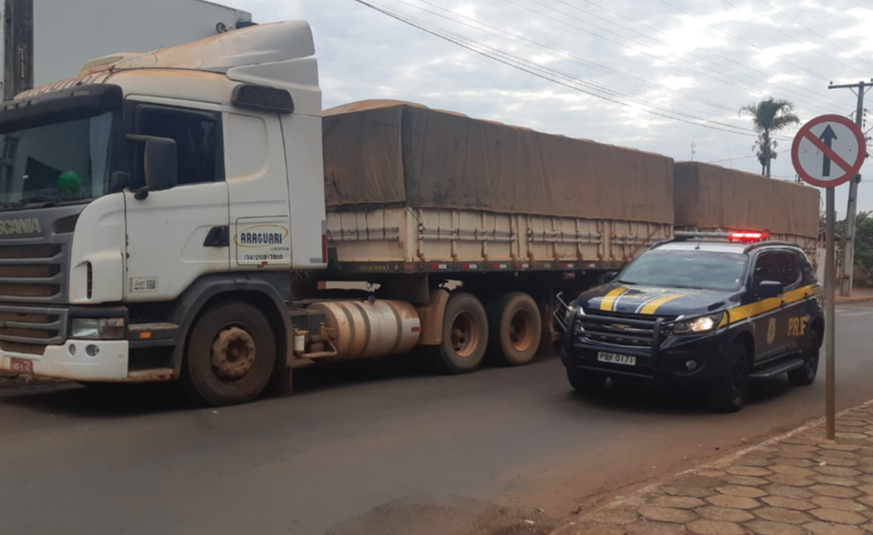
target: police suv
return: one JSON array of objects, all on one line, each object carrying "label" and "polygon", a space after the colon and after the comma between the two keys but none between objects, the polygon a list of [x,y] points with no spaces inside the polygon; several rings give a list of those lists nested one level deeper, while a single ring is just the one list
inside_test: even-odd
[{"label": "police suv", "polygon": [[738,232],[734,233],[677,233],[675,239],[652,246],[608,283],[582,294],[568,306],[562,356],[570,384],[578,391],[601,390],[608,378],[639,378],[682,387],[701,388],[707,392],[714,409],[730,412],[740,410],[745,402],[750,378],[767,378],[786,373],[792,385],[810,385],[816,377],[824,331],[821,288],[812,265],[800,247],[790,243],[766,241],[766,233]]}]

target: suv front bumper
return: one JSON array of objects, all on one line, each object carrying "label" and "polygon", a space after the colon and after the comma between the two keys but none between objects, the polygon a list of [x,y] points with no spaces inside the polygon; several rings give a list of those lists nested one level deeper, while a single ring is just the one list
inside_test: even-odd
[{"label": "suv front bumper", "polygon": [[[694,387],[714,383],[722,373],[725,359],[725,350],[730,344],[730,334],[727,327],[721,327],[708,334],[674,336],[664,330],[660,319],[647,320],[623,319],[586,315],[584,321],[624,325],[641,330],[651,330],[650,338],[644,346],[639,335],[610,335],[612,343],[597,340],[580,329],[576,321],[571,324],[563,340],[562,362],[567,367],[614,376],[630,377],[665,384]],[[598,361],[600,352],[636,357],[636,364],[632,366]],[[634,344],[626,343],[633,338]]]}]

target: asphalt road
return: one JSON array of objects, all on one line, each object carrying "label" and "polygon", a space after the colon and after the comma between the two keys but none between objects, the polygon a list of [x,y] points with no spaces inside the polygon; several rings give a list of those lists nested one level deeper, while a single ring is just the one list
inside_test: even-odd
[{"label": "asphalt road", "polygon": [[[185,534],[316,534],[347,535],[542,534],[598,502],[813,419],[823,413],[824,376],[809,388],[791,389],[784,378],[754,385],[752,404],[736,415],[710,415],[699,400],[632,387],[615,388],[592,400],[571,395],[558,359],[546,359],[521,369],[489,369],[464,377],[436,377],[416,369],[410,356],[404,360],[301,373],[298,396],[217,410],[191,409],[159,387],[103,394],[72,386],[0,391],[0,532],[24,535],[64,533]],[[849,407],[873,398],[873,363],[870,358],[873,304],[855,304],[838,308],[838,406]]]}]

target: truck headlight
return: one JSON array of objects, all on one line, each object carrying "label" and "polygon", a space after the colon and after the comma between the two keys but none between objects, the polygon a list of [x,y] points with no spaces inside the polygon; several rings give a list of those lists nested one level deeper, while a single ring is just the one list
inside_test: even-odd
[{"label": "truck headlight", "polygon": [[103,340],[119,340],[124,338],[125,332],[124,318],[74,318],[71,322],[71,338],[78,339]]},{"label": "truck headlight", "polygon": [[715,330],[720,324],[724,317],[724,312],[721,313],[698,317],[693,319],[677,322],[673,326],[672,332],[679,335],[686,334],[696,334],[709,332]]}]

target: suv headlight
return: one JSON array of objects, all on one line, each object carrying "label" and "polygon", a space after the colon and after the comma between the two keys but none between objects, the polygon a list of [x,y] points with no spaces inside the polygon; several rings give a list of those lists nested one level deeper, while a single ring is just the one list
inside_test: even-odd
[{"label": "suv headlight", "polygon": [[74,318],[71,322],[71,338],[78,339],[103,340],[119,340],[124,338],[125,332],[124,318]]},{"label": "suv headlight", "polygon": [[724,317],[724,312],[711,315],[703,316],[683,321],[680,321],[673,324],[672,332],[679,335],[686,334],[696,334],[710,332],[716,329],[721,323]]}]

